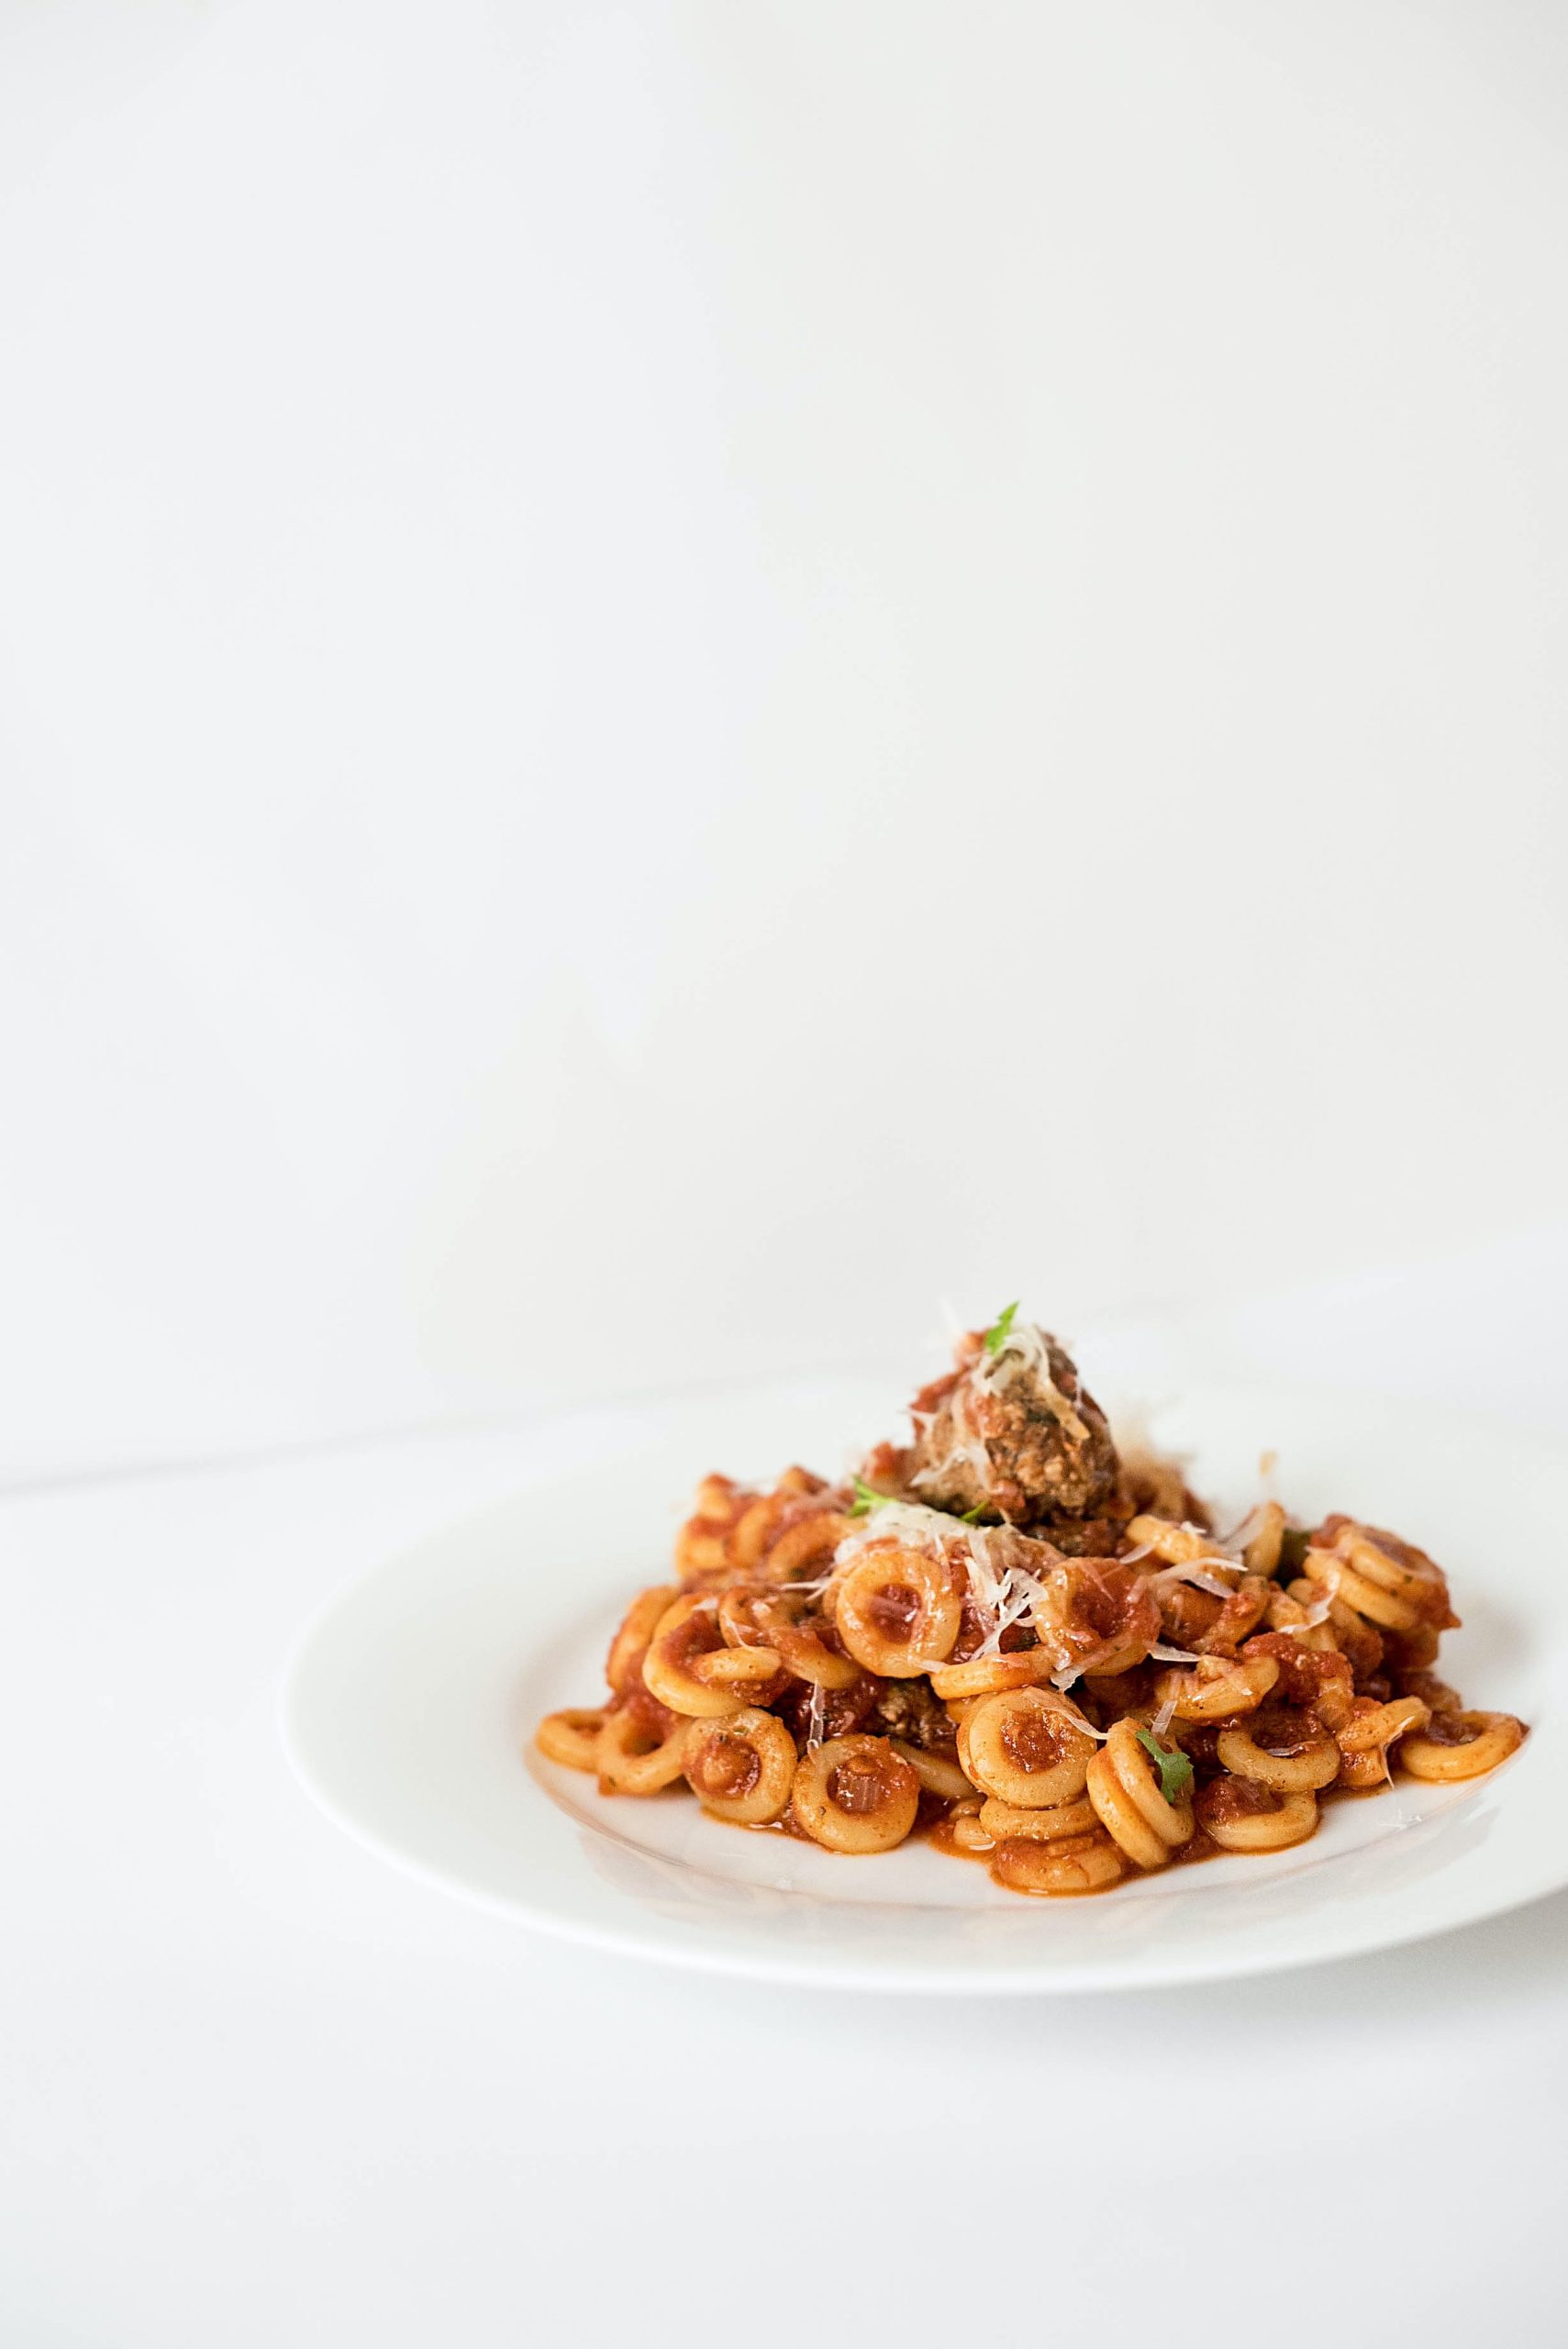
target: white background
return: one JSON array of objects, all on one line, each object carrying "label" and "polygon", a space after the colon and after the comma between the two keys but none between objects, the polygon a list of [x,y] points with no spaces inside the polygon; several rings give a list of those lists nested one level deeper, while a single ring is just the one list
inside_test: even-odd
[{"label": "white background", "polygon": [[565,0],[0,0],[0,628],[7,851],[0,881],[0,1017],[6,1031],[0,1441],[12,1476],[203,1453],[910,1348],[948,1297],[971,1318],[1021,1290],[1059,1326],[1206,1303],[1527,1229],[1562,1202],[1567,414],[1568,17],[1551,6],[815,0],[612,7]]},{"label": "white background", "polygon": [[1159,1375],[1299,1375],[1496,1408],[1551,1434],[1568,1413],[1562,1057],[1568,581],[1568,17],[1546,0],[0,0],[0,1476],[65,1488],[6,1500],[0,1682],[0,2332],[8,2349],[499,2349],[559,2340],[673,2349],[721,2326],[767,2349],[867,2338],[1213,2341],[1242,2324],[1296,2349],[1340,2330],[1446,2349],[1557,2341],[1566,1897],[1411,1952],[1212,1992],[1042,2005],[887,2004],[695,1982],[552,1946],[405,1883],[316,1818],[283,1769],[274,1698],[298,1626],[340,1581],[549,1460],[541,1406],[834,1360],[917,1361],[943,1297],[972,1316],[1012,1297]]}]

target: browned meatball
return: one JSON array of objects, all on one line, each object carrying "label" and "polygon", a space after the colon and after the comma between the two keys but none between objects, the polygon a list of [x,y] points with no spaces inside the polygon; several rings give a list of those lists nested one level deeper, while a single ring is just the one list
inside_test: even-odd
[{"label": "browned meatball", "polygon": [[916,1430],[911,1484],[923,1501],[958,1515],[981,1508],[1019,1525],[1040,1526],[1118,1513],[1119,1464],[1105,1415],[1083,1387],[1072,1359],[1051,1334],[1026,1324],[1011,1329],[992,1353],[977,1332],[960,1341],[956,1370],[923,1391],[913,1406]]}]

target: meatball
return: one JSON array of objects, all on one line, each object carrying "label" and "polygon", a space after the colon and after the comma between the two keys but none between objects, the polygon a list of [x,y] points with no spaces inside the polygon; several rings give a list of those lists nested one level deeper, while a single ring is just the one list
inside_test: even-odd
[{"label": "meatball", "polygon": [[1051,1335],[1026,1323],[1008,1330],[992,1352],[979,1332],[961,1340],[955,1370],[923,1391],[913,1407],[916,1432],[910,1483],[923,1500],[952,1513],[993,1512],[1019,1526],[1053,1526],[1061,1521],[1118,1514],[1119,1463],[1105,1416],[1083,1387],[1072,1358]]}]

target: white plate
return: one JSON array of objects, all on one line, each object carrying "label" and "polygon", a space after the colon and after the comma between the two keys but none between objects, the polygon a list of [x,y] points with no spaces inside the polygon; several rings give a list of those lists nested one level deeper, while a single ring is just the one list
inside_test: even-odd
[{"label": "white plate", "polygon": [[1194,1453],[1196,1487],[1239,1513],[1256,1495],[1260,1451],[1277,1448],[1281,1497],[1309,1518],[1332,1507],[1396,1528],[1447,1564],[1464,1629],[1445,1638],[1442,1668],[1473,1705],[1517,1710],[1534,1729],[1515,1760],[1471,1787],[1399,1786],[1378,1799],[1329,1806],[1312,1842],[1266,1859],[1229,1856],[1077,1901],[1034,1900],[997,1890],[983,1869],[917,1843],[875,1858],[848,1858],[708,1820],[685,1796],[600,1798],[591,1779],[548,1765],[529,1748],[533,1725],[548,1709],[599,1701],[603,1652],[628,1594],[662,1575],[683,1497],[707,1467],[767,1477],[794,1457],[837,1470],[854,1443],[895,1426],[891,1392],[858,1384],[688,1402],[639,1415],[616,1455],[422,1542],[336,1599],[305,1636],[284,1693],[284,1745],[308,1791],[351,1834],[428,1881],[538,1927],[635,1954],[766,1978],[890,1990],[962,1993],[1104,1989],[1222,1977],[1315,1962],[1414,1940],[1525,1903],[1568,1881],[1561,1794],[1568,1760],[1559,1690],[1568,1664],[1568,1584],[1560,1530],[1568,1464],[1482,1422],[1284,1391],[1195,1392],[1157,1423],[1160,1438]]}]

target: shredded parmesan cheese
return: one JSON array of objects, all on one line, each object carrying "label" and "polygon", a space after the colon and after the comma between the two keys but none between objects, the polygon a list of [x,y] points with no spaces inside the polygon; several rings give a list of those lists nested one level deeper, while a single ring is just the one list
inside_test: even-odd
[{"label": "shredded parmesan cheese", "polygon": [[1235,1571],[1233,1562],[1218,1556],[1179,1564],[1162,1568],[1148,1578],[1154,1587],[1162,1587],[1171,1583],[1184,1583],[1225,1600],[1234,1595],[1235,1585],[1220,1580],[1211,1569],[1223,1566]]},{"label": "shredded parmesan cheese", "polygon": [[997,1392],[1020,1373],[1032,1375],[1041,1390],[1051,1413],[1074,1440],[1087,1443],[1089,1431],[1072,1401],[1054,1383],[1051,1366],[1049,1335],[1035,1324],[1021,1323],[1013,1325],[992,1355],[983,1353],[968,1375],[978,1391]]}]

